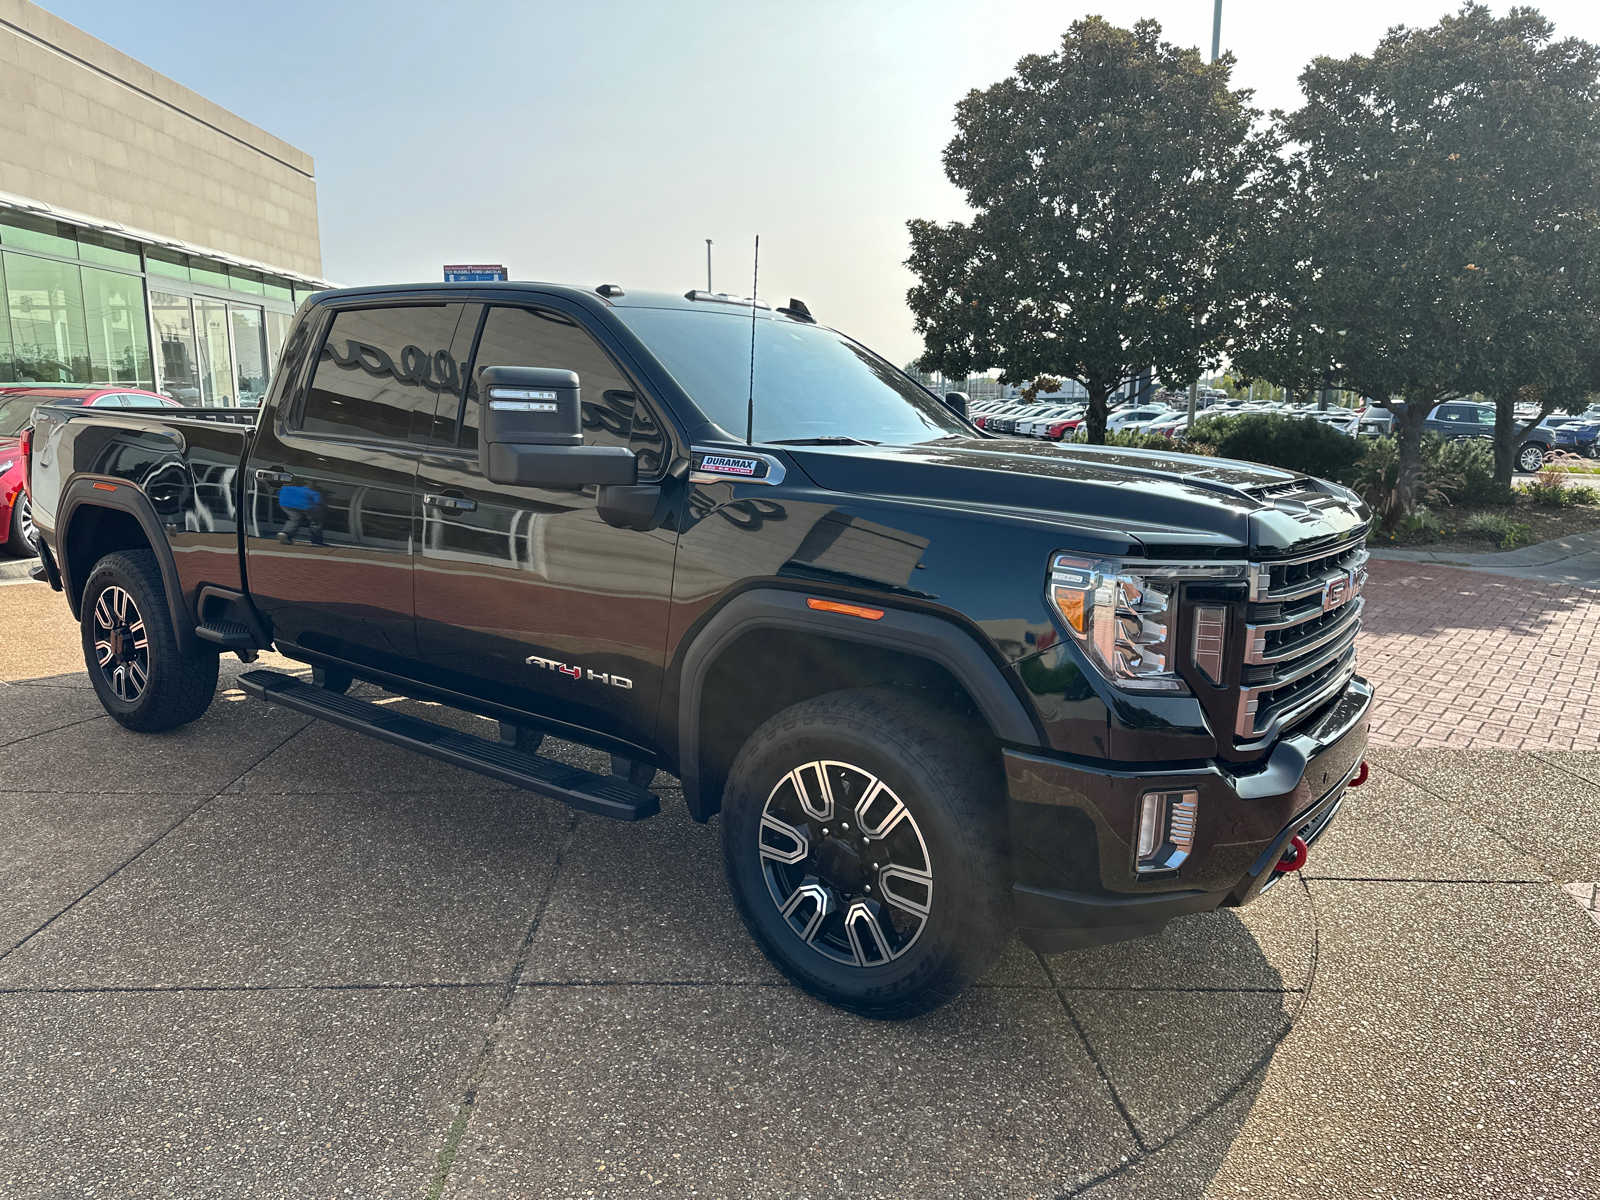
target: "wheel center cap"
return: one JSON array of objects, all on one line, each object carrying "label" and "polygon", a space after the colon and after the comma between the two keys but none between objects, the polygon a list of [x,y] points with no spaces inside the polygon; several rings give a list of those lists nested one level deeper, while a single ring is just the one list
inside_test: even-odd
[{"label": "wheel center cap", "polygon": [[112,630],[110,639],[112,654],[119,660],[125,657],[125,635],[122,629],[118,628]]},{"label": "wheel center cap", "polygon": [[816,863],[819,873],[836,887],[848,894],[859,893],[869,878],[869,871],[852,847],[835,837],[829,837],[816,850]]}]

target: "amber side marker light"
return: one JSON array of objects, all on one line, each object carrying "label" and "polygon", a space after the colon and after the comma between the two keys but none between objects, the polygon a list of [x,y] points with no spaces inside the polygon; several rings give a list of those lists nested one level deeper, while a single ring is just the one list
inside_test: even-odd
[{"label": "amber side marker light", "polygon": [[117,490],[117,485],[96,482],[91,486],[96,490],[101,490],[112,491]]},{"label": "amber side marker light", "polygon": [[808,607],[815,610],[854,616],[870,620],[879,620],[885,615],[883,610],[857,605],[816,598],[808,598],[807,603]]}]

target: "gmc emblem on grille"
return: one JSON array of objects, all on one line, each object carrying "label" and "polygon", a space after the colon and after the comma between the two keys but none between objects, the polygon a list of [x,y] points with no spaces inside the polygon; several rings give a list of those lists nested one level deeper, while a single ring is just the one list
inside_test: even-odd
[{"label": "gmc emblem on grille", "polygon": [[1327,583],[1324,590],[1322,607],[1325,612],[1341,606],[1351,598],[1354,590],[1354,581],[1352,575],[1346,575],[1332,580]]}]

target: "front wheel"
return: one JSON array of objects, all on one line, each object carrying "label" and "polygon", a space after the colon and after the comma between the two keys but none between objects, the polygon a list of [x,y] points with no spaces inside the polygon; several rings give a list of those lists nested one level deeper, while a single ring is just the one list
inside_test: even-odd
[{"label": "front wheel", "polygon": [[1010,916],[1003,787],[999,761],[967,724],[921,701],[887,689],[836,692],[788,708],[763,724],[744,746],[731,769],[724,798],[724,865],[742,919],[769,959],[796,984],[827,1002],[866,1016],[891,1019],[920,1015],[950,1000],[983,973],[1009,938]]},{"label": "front wheel", "polygon": [[39,553],[38,546],[38,533],[31,516],[31,504],[27,495],[23,492],[17,495],[11,511],[7,548],[18,557],[37,557]]},{"label": "front wheel", "polygon": [[215,693],[219,670],[218,654],[203,647],[183,653],[176,640],[157,558],[150,550],[130,550],[107,555],[96,565],[85,588],[81,611],[81,634],[88,674],[105,710],[122,725],[137,732],[160,732],[192,722],[206,711]]},{"label": "front wheel", "polygon": [[1517,465],[1519,470],[1525,473],[1534,473],[1542,469],[1545,461],[1545,449],[1537,443],[1526,443],[1519,450],[1517,456]]}]

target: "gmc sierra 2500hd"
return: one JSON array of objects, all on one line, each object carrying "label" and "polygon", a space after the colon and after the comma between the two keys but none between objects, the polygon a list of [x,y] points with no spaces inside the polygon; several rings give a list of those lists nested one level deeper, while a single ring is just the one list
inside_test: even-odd
[{"label": "gmc sierra 2500hd", "polygon": [[[695,820],[719,814],[728,884],[748,930],[790,980],[833,1003],[874,1017],[909,1017],[949,1000],[986,968],[1016,928],[1027,945],[1050,953],[1159,931],[1174,916],[1248,903],[1304,859],[1364,770],[1371,687],[1354,673],[1368,515],[1352,492],[1308,477],[1233,461],[995,438],[857,342],[819,324],[800,301],[775,309],[719,294],[662,295],[508,282],[323,291],[302,304],[260,413],[39,408],[30,438],[28,481],[46,576],[79,616],[88,672],[107,711],[130,730],[161,731],[198,718],[213,700],[220,653],[276,649],[314,667],[310,682],[258,668],[240,676],[247,693],[610,817],[631,821],[656,814],[655,770],[675,772]],[[354,679],[499,721],[499,740],[471,736],[346,695]],[[611,753],[611,774],[590,774],[538,754],[547,733]]]}]

